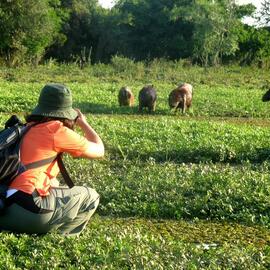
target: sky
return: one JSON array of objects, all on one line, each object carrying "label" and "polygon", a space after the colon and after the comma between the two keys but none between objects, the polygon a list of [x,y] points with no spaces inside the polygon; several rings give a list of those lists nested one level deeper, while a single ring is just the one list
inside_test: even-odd
[{"label": "sky", "polygon": [[[238,0],[237,2],[240,4],[246,4],[251,3],[258,7],[259,7],[262,1],[263,0]],[[108,1],[103,1],[106,2]]]},{"label": "sky", "polygon": [[[264,1],[262,0],[238,0],[238,3],[241,4],[246,4],[251,3],[255,6],[257,7],[257,11],[259,11],[261,6],[261,3]],[[254,19],[250,18],[244,18],[243,21],[245,23],[253,25],[257,23],[256,22]]]},{"label": "sky", "polygon": [[99,2],[101,5],[102,6],[105,8],[111,8],[113,6],[113,2],[115,1],[111,0],[99,0]]},{"label": "sky", "polygon": [[[255,6],[259,7],[261,2],[263,1],[261,0],[237,0],[238,3],[241,4],[253,3]],[[103,7],[108,8],[109,8],[113,6],[113,2],[115,1],[112,0],[99,0],[99,2]]]},{"label": "sky", "polygon": [[[258,11],[260,8],[261,2],[264,0],[237,0],[235,1],[239,3],[240,4],[246,4],[250,3],[254,4],[257,8]],[[113,2],[115,1],[111,0],[99,0],[99,3],[105,8],[111,8],[113,6]],[[245,18],[243,21],[246,23],[250,24],[254,24],[256,22],[251,18]]]}]

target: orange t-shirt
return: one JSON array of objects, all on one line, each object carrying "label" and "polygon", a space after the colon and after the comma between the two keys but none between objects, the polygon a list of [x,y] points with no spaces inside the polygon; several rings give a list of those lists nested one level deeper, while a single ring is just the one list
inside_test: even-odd
[{"label": "orange t-shirt", "polygon": [[[51,122],[42,123],[30,128],[26,135],[24,136],[21,147],[21,160],[23,164],[27,164],[52,157],[57,155],[57,153],[66,152],[70,154],[74,157],[80,157],[88,148],[89,143],[87,139],[70,129],[64,126],[62,122],[58,121],[49,121]],[[9,187],[31,194],[36,189],[41,196],[45,196],[49,194],[50,182],[53,179],[59,174],[59,168],[55,159],[54,161],[49,164],[33,169],[30,169],[17,176]]]}]

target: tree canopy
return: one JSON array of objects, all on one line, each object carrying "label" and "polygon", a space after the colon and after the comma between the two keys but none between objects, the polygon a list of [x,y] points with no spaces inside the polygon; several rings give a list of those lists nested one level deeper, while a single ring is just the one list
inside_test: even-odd
[{"label": "tree canopy", "polygon": [[[174,60],[185,59],[204,65],[217,65],[225,61],[237,61],[250,63],[255,59],[266,59],[270,54],[266,40],[269,36],[269,29],[258,29],[252,26],[245,26],[241,20],[245,16],[253,14],[256,8],[251,4],[240,6],[236,5],[234,0],[118,0],[115,6],[111,9],[103,9],[96,0],[2,0],[0,4],[0,57],[1,61],[10,65],[16,65],[24,63],[37,63],[42,60],[52,58],[62,62],[75,61],[81,65],[98,62],[107,62],[115,55],[120,55],[136,60],[149,60],[157,58],[165,58]],[[269,23],[269,0],[265,0],[263,6],[263,16]]]},{"label": "tree canopy", "polygon": [[61,27],[63,19],[65,18],[65,13],[63,9],[60,9],[60,0],[30,0],[26,1],[22,0],[11,0],[13,1],[4,0],[0,2],[0,52],[1,56],[8,64],[13,65],[15,64],[29,61],[34,63],[39,61],[45,52],[45,48],[52,44],[59,36],[59,31]]}]

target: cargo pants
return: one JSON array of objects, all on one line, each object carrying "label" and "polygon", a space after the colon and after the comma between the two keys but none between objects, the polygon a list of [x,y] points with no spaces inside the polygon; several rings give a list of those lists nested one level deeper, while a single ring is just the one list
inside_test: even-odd
[{"label": "cargo pants", "polygon": [[74,186],[73,188],[63,187],[54,187],[50,189],[50,195],[41,197],[36,191],[32,194],[33,203],[41,210],[39,213],[35,213],[26,209],[15,202],[8,206],[4,214],[0,216],[0,230],[6,230],[19,233],[42,234],[55,231],[56,232],[64,235],[68,235],[72,236],[79,235],[86,226],[91,217],[94,213],[99,203],[99,194],[93,189],[82,186]]}]

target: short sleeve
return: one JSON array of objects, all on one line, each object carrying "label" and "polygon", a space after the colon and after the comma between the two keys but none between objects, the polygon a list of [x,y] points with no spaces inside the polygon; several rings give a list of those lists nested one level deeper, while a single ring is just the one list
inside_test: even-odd
[{"label": "short sleeve", "polygon": [[55,132],[54,137],[54,150],[59,153],[60,152],[66,152],[70,154],[74,157],[78,157],[82,155],[88,148],[89,147],[89,143],[87,139],[74,131],[64,126],[62,126]]}]

